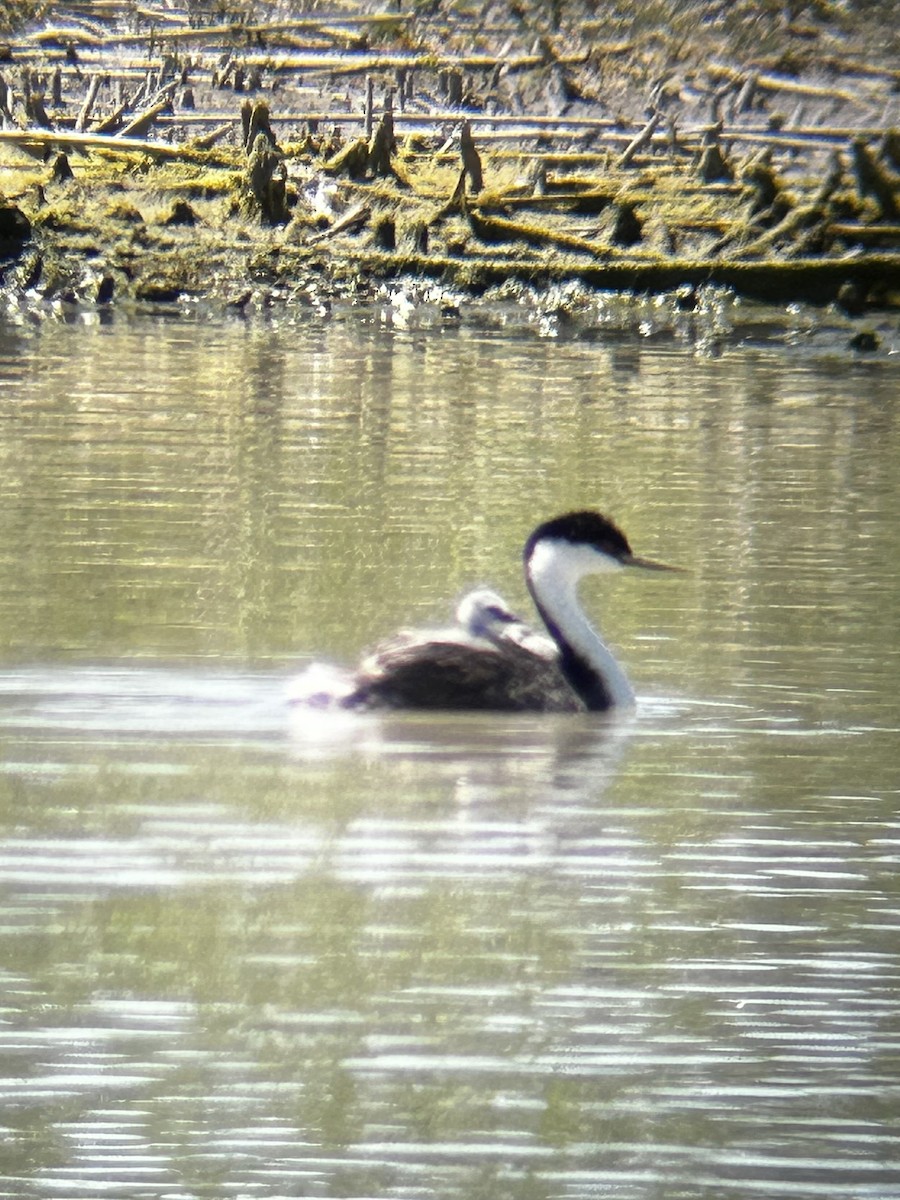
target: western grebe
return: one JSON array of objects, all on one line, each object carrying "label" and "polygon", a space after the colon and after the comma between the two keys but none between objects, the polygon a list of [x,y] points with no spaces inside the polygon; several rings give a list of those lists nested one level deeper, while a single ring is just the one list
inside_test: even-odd
[{"label": "western grebe", "polygon": [[439,709],[556,712],[599,711],[632,704],[635,696],[624,671],[585,616],[577,598],[577,585],[585,575],[635,567],[662,572],[680,569],[634,555],[624,534],[606,517],[588,510],[562,515],[537,527],[526,541],[523,558],[526,585],[549,635],[538,633],[516,616],[496,593],[482,587],[464,596],[457,608],[457,626],[438,631],[402,631],[383,642],[363,658],[355,672],[312,666],[297,682],[290,697],[294,702],[348,709]]}]

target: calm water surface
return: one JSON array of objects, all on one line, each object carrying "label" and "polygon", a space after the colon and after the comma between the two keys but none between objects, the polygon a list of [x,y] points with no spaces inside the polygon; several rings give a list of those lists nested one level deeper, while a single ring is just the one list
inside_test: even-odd
[{"label": "calm water surface", "polygon": [[[900,531],[898,358],[733,345],[716,358],[669,339],[558,340],[501,327],[406,330],[342,319],[283,327],[152,321],[0,330],[0,1197],[146,1199],[330,1197],[388,1200],[627,1200],[900,1197]],[[629,667],[641,701],[631,720],[486,716],[302,717],[282,703],[285,681],[312,657],[342,661],[398,624],[442,622],[465,586],[488,581],[525,608],[519,547],[536,521],[587,504],[615,515],[639,552],[685,565],[688,575],[587,581],[584,599]]]}]

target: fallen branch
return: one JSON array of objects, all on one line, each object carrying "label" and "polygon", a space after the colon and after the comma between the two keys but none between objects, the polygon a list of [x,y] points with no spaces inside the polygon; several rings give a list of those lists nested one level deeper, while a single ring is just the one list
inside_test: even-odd
[{"label": "fallen branch", "polygon": [[827,225],[827,230],[831,235],[864,244],[870,242],[878,244],[889,242],[900,244],[900,223],[866,225],[834,222]]},{"label": "fallen branch", "polygon": [[560,250],[589,255],[594,258],[611,256],[612,250],[607,247],[600,247],[586,239],[551,231],[536,225],[484,216],[464,203],[464,211],[474,234],[482,241],[488,244],[519,242],[535,247],[550,247]]},{"label": "fallen branch", "polygon": [[134,117],[117,135],[117,141],[124,137],[138,138],[142,136],[162,113],[171,109],[171,100],[167,98],[158,102]]},{"label": "fallen branch", "polygon": [[306,240],[308,244],[313,245],[331,238],[343,232],[354,231],[367,223],[371,216],[371,208],[368,204],[360,203],[350,210],[326,230],[309,235]]},{"label": "fallen branch", "polygon": [[210,149],[213,145],[232,130],[233,126],[233,121],[220,125],[202,136],[192,139],[189,145],[194,148],[201,151]]},{"label": "fallen branch", "polygon": [[770,251],[778,244],[794,239],[796,235],[822,224],[825,209],[819,204],[809,204],[792,210],[770,229],[757,236],[750,241],[733,249],[730,253],[731,260],[736,261],[761,255],[765,252]]},{"label": "fallen branch", "polygon": [[27,147],[52,147],[100,150],[116,153],[143,153],[156,157],[177,160],[209,162],[208,152],[200,150],[190,144],[180,145],[171,145],[130,137],[116,137],[104,134],[40,130],[0,130],[0,144],[5,142]]},{"label": "fallen branch", "polygon": [[768,75],[761,75],[756,77],[756,86],[761,89],[772,92],[782,92],[794,95],[814,98],[836,100],[851,103],[860,103],[865,101],[866,97],[858,92],[852,92],[847,90],[803,83],[796,81]]},{"label": "fallen branch", "polygon": [[111,134],[115,132],[120,128],[123,117],[129,106],[125,101],[116,107],[113,111],[104,118],[97,121],[93,126],[91,132],[92,134],[101,135]]},{"label": "fallen branch", "polygon": [[71,44],[98,47],[116,43],[119,39],[109,39],[91,33],[82,27],[78,26],[71,27],[54,27],[30,31],[27,40],[41,45],[57,43],[61,45]]},{"label": "fallen branch", "polygon": [[93,34],[80,27],[57,27],[30,32],[27,40],[40,45],[56,43],[101,47],[200,40],[244,38],[251,41],[261,36],[273,39],[280,33],[291,34],[302,32],[308,35],[317,32],[333,36],[340,32],[334,27],[341,25],[367,27],[404,23],[411,18],[398,12],[329,18],[328,26],[321,19],[299,18],[291,21],[256,24],[233,23],[199,27],[153,28],[152,33],[123,33],[107,37]]}]

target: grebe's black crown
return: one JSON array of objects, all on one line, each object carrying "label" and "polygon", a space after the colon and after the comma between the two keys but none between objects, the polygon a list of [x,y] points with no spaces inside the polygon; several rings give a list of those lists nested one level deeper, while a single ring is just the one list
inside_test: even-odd
[{"label": "grebe's black crown", "polygon": [[528,560],[537,544],[542,540],[551,539],[589,545],[616,559],[623,560],[630,558],[632,553],[628,540],[622,532],[611,520],[594,511],[587,510],[568,513],[546,522],[533,531],[525,544],[524,559]]}]

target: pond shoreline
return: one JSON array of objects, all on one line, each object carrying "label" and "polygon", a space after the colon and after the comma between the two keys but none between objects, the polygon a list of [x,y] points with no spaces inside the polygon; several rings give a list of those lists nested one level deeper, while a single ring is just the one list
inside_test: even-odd
[{"label": "pond shoreline", "polygon": [[832,5],[796,5],[793,20],[747,4],[693,6],[700,19],[688,26],[672,2],[669,24],[642,25],[612,4],[503,7],[487,5],[477,22],[468,7],[448,1],[392,14],[349,3],[338,13],[287,14],[277,5],[237,9],[225,22],[206,23],[198,6],[167,10],[156,27],[132,4],[54,4],[0,47],[0,278],[7,305],[31,309],[198,303],[238,312],[371,301],[394,289],[429,298],[450,313],[461,304],[544,296],[547,311],[575,319],[592,292],[664,296],[676,310],[692,311],[707,287],[774,306],[834,306],[846,318],[889,316],[900,308],[900,72],[892,68],[890,33]]}]

